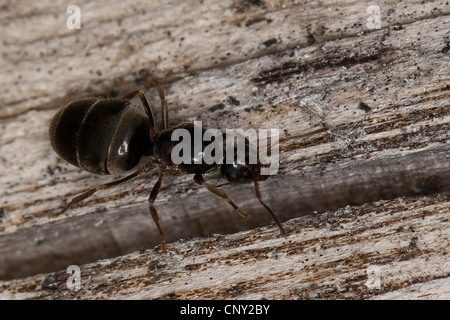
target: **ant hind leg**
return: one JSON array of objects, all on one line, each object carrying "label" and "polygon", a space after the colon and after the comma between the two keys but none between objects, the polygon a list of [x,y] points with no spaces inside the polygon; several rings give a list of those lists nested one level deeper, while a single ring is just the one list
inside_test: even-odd
[{"label": "ant hind leg", "polygon": [[168,107],[164,92],[161,86],[157,80],[152,76],[150,76],[150,78],[153,82],[158,91],[161,102],[162,118],[163,129],[165,130],[168,129]]},{"label": "ant hind leg", "polygon": [[122,99],[127,100],[129,100],[138,95],[144,108],[150,123],[150,136],[153,142],[154,141],[155,141],[156,134],[155,133],[155,119],[152,108],[151,107],[143,91],[138,89],[130,91],[122,96]]},{"label": "ant hind leg", "polygon": [[58,215],[63,213],[72,205],[82,201],[83,200],[91,196],[96,192],[100,190],[105,190],[131,179],[137,176],[146,170],[146,168],[144,167],[121,179],[104,184],[102,184],[96,187],[92,188],[81,194],[75,197],[69,202],[66,205],[58,214]]}]

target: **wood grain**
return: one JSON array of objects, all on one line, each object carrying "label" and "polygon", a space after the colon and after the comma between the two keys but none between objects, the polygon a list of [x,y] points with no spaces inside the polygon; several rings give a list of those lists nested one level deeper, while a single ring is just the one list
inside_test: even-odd
[{"label": "wood grain", "polygon": [[403,197],[388,201],[384,200],[356,207],[349,206],[333,212],[292,219],[285,226],[289,232],[289,238],[277,237],[272,228],[261,228],[225,236],[216,234],[208,237],[182,240],[171,244],[168,252],[162,253],[158,250],[144,250],[124,256],[83,265],[80,274],[80,290],[69,289],[67,285],[68,273],[62,271],[2,283],[3,288],[2,298],[64,299],[278,299],[361,299],[408,298],[447,299],[449,294],[448,281],[450,266],[448,259],[448,250],[450,242],[448,212],[450,193],[441,195],[409,198]]},{"label": "wood grain", "polygon": [[[368,29],[368,2],[208,1],[151,2],[139,1],[79,3],[82,14],[81,30],[66,29],[66,3],[53,1],[1,3],[0,82],[0,271],[1,297],[12,298],[386,298],[448,298],[448,263],[450,167],[449,125],[450,103],[449,5],[444,1],[380,1],[381,29]],[[191,176],[167,178],[156,202],[162,225],[171,245],[168,253],[139,248],[153,248],[159,241],[145,201],[156,178],[154,172],[97,195],[61,215],[56,215],[68,199],[91,186],[110,181],[112,177],[90,175],[66,164],[52,152],[47,136],[48,124],[55,111],[73,98],[92,96],[116,96],[136,87],[143,88],[159,115],[158,97],[147,78],[150,73],[163,83],[169,104],[171,125],[183,120],[202,120],[205,126],[216,128],[280,128],[280,173],[261,183],[262,195],[291,232],[287,239],[278,237],[275,228],[257,228],[271,223],[254,196],[251,185],[222,186],[251,216],[244,221],[226,203],[194,184]],[[65,287],[66,266],[87,264],[81,267],[83,286],[77,293]],[[368,267],[377,266],[382,281],[378,289],[368,289]],[[209,177],[212,184],[223,184],[216,172]]]}]

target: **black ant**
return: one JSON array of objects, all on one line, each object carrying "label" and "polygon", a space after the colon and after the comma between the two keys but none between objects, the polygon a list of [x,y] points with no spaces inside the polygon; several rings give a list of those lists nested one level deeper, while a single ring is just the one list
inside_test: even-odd
[{"label": "black ant", "polygon": [[[273,212],[262,199],[258,185],[258,180],[264,180],[268,177],[260,174],[261,163],[250,164],[247,156],[246,163],[221,164],[189,163],[173,164],[171,157],[171,150],[178,142],[171,140],[173,130],[180,128],[186,129],[192,134],[195,126],[191,123],[183,123],[169,129],[168,120],[168,107],[163,90],[156,79],[152,79],[158,91],[161,102],[163,131],[155,132],[155,119],[151,108],[143,91],[139,90],[134,90],[127,93],[120,98],[86,98],[73,101],[56,113],[51,123],[49,130],[50,141],[55,152],[62,158],[73,165],[92,173],[101,174],[119,174],[136,168],[144,157],[152,157],[145,164],[131,174],[121,179],[92,188],[72,199],[63,209],[60,213],[65,212],[71,205],[79,202],[89,197],[99,190],[104,190],[131,179],[154,168],[156,164],[159,168],[158,180],[151,191],[148,201],[150,212],[160,234],[162,250],[166,250],[164,234],[160,225],[154,203],[160,189],[164,174],[194,174],[194,181],[198,184],[204,186],[211,192],[223,198],[243,217],[248,216],[232,200],[225,192],[210,184],[204,180],[203,174],[219,166],[222,177],[233,183],[253,182],[257,199],[268,211],[280,230],[281,234],[286,235],[283,227]],[[130,103],[130,99],[137,95],[144,107],[145,112],[140,108]]]}]

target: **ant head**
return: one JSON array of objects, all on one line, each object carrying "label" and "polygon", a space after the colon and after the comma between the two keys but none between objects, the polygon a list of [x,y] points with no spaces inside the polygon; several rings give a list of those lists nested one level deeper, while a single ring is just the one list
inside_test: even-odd
[{"label": "ant head", "polygon": [[[255,178],[258,180],[264,180],[260,178],[260,166],[257,164],[248,164],[244,163],[244,164],[237,162],[239,161],[234,161],[233,164],[222,164],[220,168],[221,175],[230,182],[235,183],[240,183],[251,182],[255,180]],[[268,178],[264,176],[264,179]]]},{"label": "ant head", "polygon": [[[240,183],[253,182],[265,180],[269,177],[265,175],[261,175],[261,165],[258,159],[258,150],[254,145],[250,143],[248,139],[238,134],[234,136],[235,135],[228,136],[224,133],[223,137],[225,142],[224,149],[224,163],[220,165],[221,176],[228,181],[234,183]],[[239,157],[238,153],[243,151],[244,156]],[[238,145],[243,142],[243,144],[241,149]]]}]

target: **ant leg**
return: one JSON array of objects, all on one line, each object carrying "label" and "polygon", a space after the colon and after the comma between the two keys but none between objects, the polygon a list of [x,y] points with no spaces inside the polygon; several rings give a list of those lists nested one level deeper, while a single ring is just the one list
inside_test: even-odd
[{"label": "ant leg", "polygon": [[247,214],[240,209],[229,197],[224,191],[222,191],[216,187],[207,183],[204,179],[202,175],[203,174],[198,173],[194,175],[194,181],[199,184],[205,187],[211,192],[223,198],[235,209],[237,213],[243,217],[247,217]]},{"label": "ant leg", "polygon": [[161,102],[162,116],[162,120],[163,128],[164,130],[168,129],[168,109],[167,100],[165,99],[165,95],[163,90],[159,83],[154,77],[150,76],[150,77],[158,91]]},{"label": "ant leg", "polygon": [[152,141],[155,141],[155,120],[152,109],[143,91],[136,89],[138,90],[134,90],[127,93],[122,96],[122,99],[127,100],[129,100],[133,98],[137,94],[139,97],[143,106],[144,106],[145,110],[150,122],[150,134]]},{"label": "ant leg", "polygon": [[148,202],[151,215],[156,225],[160,235],[161,241],[161,246],[163,251],[166,251],[167,248],[164,234],[161,227],[159,223],[159,218],[156,210],[153,204],[154,204],[155,201],[160,189],[162,181],[163,175],[160,171],[159,176],[159,177],[151,192]]},{"label": "ant leg", "polygon": [[131,179],[137,176],[146,170],[146,167],[144,167],[140,169],[131,174],[130,175],[118,180],[108,183],[100,185],[96,187],[92,188],[85,192],[79,195],[74,198],[64,207],[62,211],[58,213],[58,215],[63,213],[73,204],[75,204],[89,197],[99,190],[105,190],[110,188],[121,183]]},{"label": "ant leg", "polygon": [[274,213],[270,208],[262,199],[259,189],[258,181],[258,177],[250,170],[250,172],[253,178],[254,182],[254,187],[256,196],[259,201],[267,210],[278,227],[280,231],[281,235],[285,236],[287,234],[286,233],[283,227],[278,219]]}]

